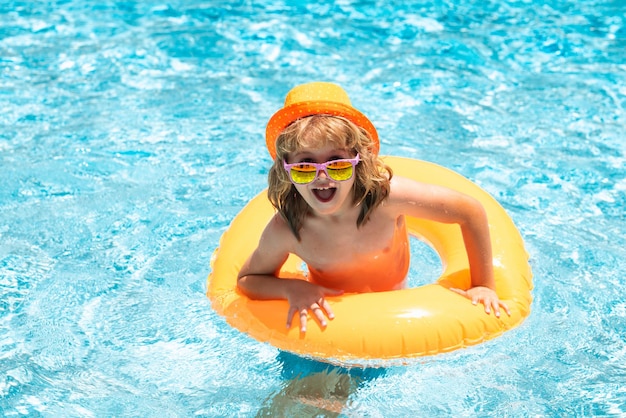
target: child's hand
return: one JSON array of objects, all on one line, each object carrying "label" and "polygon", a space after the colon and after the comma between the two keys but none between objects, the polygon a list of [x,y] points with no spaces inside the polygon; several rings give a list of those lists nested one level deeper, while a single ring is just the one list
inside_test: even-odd
[{"label": "child's hand", "polygon": [[319,323],[322,328],[327,326],[326,316],[329,320],[334,318],[334,314],[328,302],[326,301],[325,296],[337,296],[343,294],[343,291],[319,286],[303,280],[294,280],[289,282],[289,287],[287,293],[287,299],[289,303],[289,308],[286,326],[289,330],[292,324],[293,317],[298,313],[300,318],[300,330],[302,333],[306,332],[306,326],[309,309],[311,311]]},{"label": "child's hand", "polygon": [[506,313],[510,316],[510,311],[508,307],[504,302],[500,301],[495,291],[487,287],[481,286],[477,286],[466,290],[468,291],[456,288],[450,288],[450,290],[463,296],[471,300],[472,304],[476,305],[480,302],[485,306],[485,311],[488,315],[493,310],[496,317],[500,318],[500,307],[504,309]]}]

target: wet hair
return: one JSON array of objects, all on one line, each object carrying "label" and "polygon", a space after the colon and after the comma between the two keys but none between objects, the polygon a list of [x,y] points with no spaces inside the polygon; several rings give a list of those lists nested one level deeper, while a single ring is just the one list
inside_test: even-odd
[{"label": "wet hair", "polygon": [[350,151],[354,156],[359,153],[360,161],[355,168],[355,179],[352,191],[354,205],[360,205],[361,210],[357,222],[357,228],[367,222],[372,211],[389,195],[392,170],[373,151],[373,142],[366,131],[345,118],[327,115],[313,115],[295,121],[282,131],[276,142],[276,157],[268,175],[268,199],[289,225],[296,238],[300,240],[299,232],[310,209],[308,203],[304,200],[290,180],[282,164],[288,154],[296,152],[304,146],[317,146],[322,147],[330,143],[337,147]]}]

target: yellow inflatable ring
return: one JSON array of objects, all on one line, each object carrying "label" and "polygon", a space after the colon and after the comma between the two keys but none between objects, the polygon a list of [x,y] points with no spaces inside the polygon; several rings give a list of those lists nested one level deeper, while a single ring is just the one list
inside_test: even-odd
[{"label": "yellow inflatable ring", "polygon": [[[451,291],[448,287],[469,288],[470,282],[467,257],[459,226],[411,218],[407,218],[409,232],[431,245],[438,252],[444,267],[443,273],[436,283],[415,288],[375,293],[349,294],[328,299],[336,316],[323,331],[311,317],[306,334],[301,335],[296,321],[289,331],[285,326],[288,304],[285,300],[267,301],[250,300],[236,290],[237,276],[241,266],[255,248],[266,224],[275,213],[264,192],[255,197],[236,217],[221,238],[220,245],[212,257],[207,293],[215,310],[226,318],[230,325],[260,341],[267,342],[279,349],[333,363],[346,364],[371,364],[373,361],[406,359],[447,352],[489,340],[518,325],[530,314],[532,275],[522,238],[512,221],[501,206],[486,192],[463,176],[443,167],[423,161],[386,156],[385,162],[393,168],[395,174],[421,181],[446,186],[470,195],[481,201],[487,212],[493,249],[496,288],[499,298],[508,304],[512,315],[502,312],[500,319],[485,313],[483,306],[475,306],[467,299]],[[280,273],[281,277],[303,277],[302,261],[291,255]]]}]

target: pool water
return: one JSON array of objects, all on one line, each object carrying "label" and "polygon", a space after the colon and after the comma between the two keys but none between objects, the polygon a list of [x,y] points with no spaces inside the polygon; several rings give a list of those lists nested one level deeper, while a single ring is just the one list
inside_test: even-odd
[{"label": "pool water", "polygon": [[[111,416],[253,416],[281,407],[284,415],[404,416],[618,416],[626,414],[626,8],[622,0],[354,1],[325,2],[172,0],[168,2],[59,0],[38,2],[4,1],[0,11],[0,416],[90,417]],[[519,327],[484,344],[378,371],[325,369],[315,362],[287,356],[232,329],[212,310],[205,293],[210,258],[229,222],[265,185],[270,159],[264,144],[264,125],[292,86],[312,80],[336,81],[348,91],[355,106],[371,118],[381,135],[381,153],[428,160],[456,170],[485,188],[501,203],[519,227],[531,258],[535,286],[531,316]],[[333,380],[337,374],[355,379],[339,404],[310,405],[290,388],[303,375]],[[411,274],[415,284],[435,280],[441,268],[436,254],[416,241]]]}]

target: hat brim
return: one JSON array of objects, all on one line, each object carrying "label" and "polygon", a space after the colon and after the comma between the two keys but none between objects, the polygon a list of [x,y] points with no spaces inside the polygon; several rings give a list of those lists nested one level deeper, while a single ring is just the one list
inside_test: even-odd
[{"label": "hat brim", "polygon": [[373,147],[372,152],[378,155],[379,149],[379,141],[377,132],[374,126],[366,116],[351,106],[347,106],[337,102],[319,101],[309,101],[305,102],[301,102],[286,106],[275,113],[270,119],[266,128],[266,144],[269,152],[274,160],[276,157],[276,140],[280,134],[285,128],[298,119],[309,116],[316,115],[325,115],[340,116],[345,118],[362,128],[368,133],[373,142]]}]

